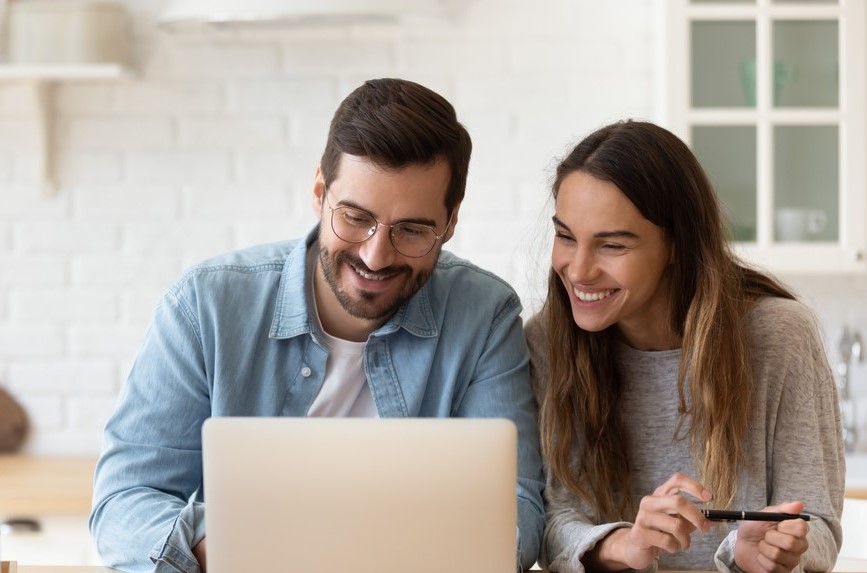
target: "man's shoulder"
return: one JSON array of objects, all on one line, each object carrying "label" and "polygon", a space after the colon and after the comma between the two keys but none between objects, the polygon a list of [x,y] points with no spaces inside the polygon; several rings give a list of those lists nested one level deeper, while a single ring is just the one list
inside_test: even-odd
[{"label": "man's shoulder", "polygon": [[500,276],[448,251],[442,251],[436,266],[434,276],[437,282],[449,288],[456,288],[467,289],[468,293],[477,291],[481,293],[488,293],[488,297],[497,294],[510,297],[517,297],[517,293],[511,285]]},{"label": "man's shoulder", "polygon": [[290,254],[296,249],[303,245],[302,240],[290,240],[252,246],[215,256],[204,260],[188,268],[172,286],[170,290],[181,290],[205,281],[211,286],[222,281],[233,281],[241,275],[246,275],[252,278],[256,276],[271,276],[275,279],[279,278]]}]

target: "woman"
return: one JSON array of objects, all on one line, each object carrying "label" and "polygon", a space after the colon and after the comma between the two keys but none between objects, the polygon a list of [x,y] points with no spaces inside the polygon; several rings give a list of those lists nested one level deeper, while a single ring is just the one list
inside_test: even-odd
[{"label": "woman", "polygon": [[[704,172],[686,145],[671,133],[650,123],[628,121],[605,126],[582,141],[558,166],[553,187],[555,235],[547,297],[542,311],[526,324],[548,479],[548,520],[541,563],[553,571],[648,569],[726,569],[752,571],[831,570],[841,542],[840,518],[844,483],[844,460],[835,385],[813,316],[779,281],[739,264],[727,245],[717,199]],[[812,519],[722,524],[704,519],[702,507],[809,514]]]}]

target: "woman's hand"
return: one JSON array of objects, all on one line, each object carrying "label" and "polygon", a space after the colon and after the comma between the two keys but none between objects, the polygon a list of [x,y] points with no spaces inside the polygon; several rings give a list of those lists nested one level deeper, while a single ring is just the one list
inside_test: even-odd
[{"label": "woman's hand", "polygon": [[701,483],[683,474],[676,473],[651,494],[642,498],[633,527],[615,530],[600,542],[588,557],[588,565],[610,570],[634,569],[639,570],[650,566],[661,553],[674,553],[686,551],[690,545],[690,534],[697,529],[706,532],[714,526],[704,518],[698,508],[681,494],[686,493],[703,502],[710,501],[711,495]]},{"label": "woman's hand", "polygon": [[[801,555],[808,549],[807,534],[810,528],[806,521],[799,519],[777,522],[744,521],[739,525],[735,550],[735,561],[739,568],[748,573],[789,573],[800,563]],[[764,510],[797,514],[803,512],[804,506],[802,502],[790,502],[768,507]]]}]

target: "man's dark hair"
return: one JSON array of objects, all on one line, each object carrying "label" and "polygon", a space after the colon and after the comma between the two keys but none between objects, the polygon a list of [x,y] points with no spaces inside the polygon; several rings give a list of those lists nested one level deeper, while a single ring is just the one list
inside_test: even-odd
[{"label": "man's dark hair", "polygon": [[407,80],[386,78],[367,81],[343,100],[332,119],[325,149],[320,164],[326,187],[337,178],[341,155],[346,154],[368,158],[379,167],[395,170],[414,164],[430,165],[442,159],[446,160],[450,169],[450,182],[445,201],[449,216],[464,197],[472,143],[468,132],[458,121],[453,106],[440,95],[425,87]]}]

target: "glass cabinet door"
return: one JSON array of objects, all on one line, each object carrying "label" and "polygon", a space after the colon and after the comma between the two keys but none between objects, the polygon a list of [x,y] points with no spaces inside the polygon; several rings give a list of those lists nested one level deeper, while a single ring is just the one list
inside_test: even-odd
[{"label": "glass cabinet door", "polygon": [[867,20],[865,1],[817,0],[668,0],[668,125],[690,145],[704,167],[718,195],[729,224],[730,236],[745,257],[775,270],[808,270],[841,267],[867,270],[862,261],[867,241],[865,171],[867,44],[864,39]]}]

